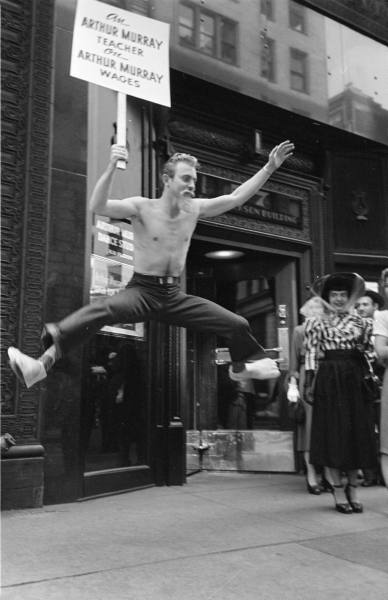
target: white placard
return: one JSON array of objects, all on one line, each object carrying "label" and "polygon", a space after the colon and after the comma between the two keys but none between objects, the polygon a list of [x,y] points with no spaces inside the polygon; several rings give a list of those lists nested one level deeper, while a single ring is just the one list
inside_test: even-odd
[{"label": "white placard", "polygon": [[169,60],[169,24],[146,17],[94,0],[78,0],[74,26],[70,75],[113,90],[166,106],[171,106],[170,93]]}]

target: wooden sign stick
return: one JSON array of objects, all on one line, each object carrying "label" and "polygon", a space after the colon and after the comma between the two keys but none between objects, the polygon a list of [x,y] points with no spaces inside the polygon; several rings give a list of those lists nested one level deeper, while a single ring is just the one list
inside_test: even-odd
[{"label": "wooden sign stick", "polygon": [[[119,92],[117,94],[117,135],[116,133],[117,140],[117,144],[126,147],[126,117],[127,109],[126,94]],[[126,169],[126,161],[120,159],[117,163],[117,168],[124,170]]]}]

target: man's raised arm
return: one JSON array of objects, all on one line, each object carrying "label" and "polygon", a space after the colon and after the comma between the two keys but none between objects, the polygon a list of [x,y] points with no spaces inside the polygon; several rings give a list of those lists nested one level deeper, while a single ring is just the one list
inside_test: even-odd
[{"label": "man's raised arm", "polygon": [[111,150],[110,159],[106,169],[97,181],[91,196],[89,206],[92,212],[100,215],[118,219],[123,218],[129,218],[137,213],[136,198],[128,198],[120,200],[116,200],[108,199],[116,168],[117,160],[128,160],[128,150],[123,146],[113,144]]},{"label": "man's raised arm", "polygon": [[273,148],[269,156],[268,161],[265,166],[249,179],[239,186],[231,193],[211,199],[200,199],[200,216],[205,216],[209,217],[216,216],[242,205],[255,195],[269,178],[275,170],[279,168],[283,162],[293,154],[294,144],[288,140]]}]

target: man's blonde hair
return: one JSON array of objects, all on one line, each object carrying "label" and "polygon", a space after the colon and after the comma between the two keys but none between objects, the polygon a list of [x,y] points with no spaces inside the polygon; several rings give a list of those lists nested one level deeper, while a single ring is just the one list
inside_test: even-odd
[{"label": "man's blonde hair", "polygon": [[169,177],[173,177],[175,173],[177,163],[184,162],[196,169],[198,168],[199,164],[197,158],[189,154],[185,153],[181,153],[177,152],[172,155],[164,165],[162,172],[163,176],[165,174]]}]

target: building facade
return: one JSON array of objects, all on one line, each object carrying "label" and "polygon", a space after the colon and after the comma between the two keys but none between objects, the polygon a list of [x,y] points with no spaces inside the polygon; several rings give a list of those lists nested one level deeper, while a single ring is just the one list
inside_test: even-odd
[{"label": "building facade", "polygon": [[[240,390],[227,377],[228,350],[223,340],[155,323],[109,327],[59,362],[44,383],[29,390],[22,389],[7,366],[6,349],[11,344],[34,356],[39,354],[42,323],[58,320],[95,297],[116,293],[130,277],[133,269],[132,224],[89,214],[87,200],[108,159],[116,133],[116,93],[70,76],[70,60],[76,0],[2,0],[2,429],[12,433],[23,450],[13,471],[11,457],[2,461],[13,503],[27,506],[29,489],[37,503],[57,503],[151,485],[179,485],[198,468],[261,471],[295,471],[293,426],[288,417],[284,386],[288,365],[290,333],[299,320],[298,312],[315,277],[330,271],[355,270],[376,288],[380,271],[388,264],[387,205],[388,127],[383,66],[388,54],[388,14],[384,2],[292,1],[111,0],[107,4],[170,24],[171,109],[127,96],[127,117],[130,165],[117,175],[112,192],[114,196],[159,195],[161,164],[175,151],[189,152],[199,158],[197,194],[204,197],[227,193],[265,164],[270,149],[285,138],[295,142],[296,152],[244,208],[198,222],[181,285],[188,292],[207,297],[248,318],[256,336],[279,362],[282,373],[279,382],[256,382],[250,389]],[[37,445],[45,456],[35,457]]]}]

